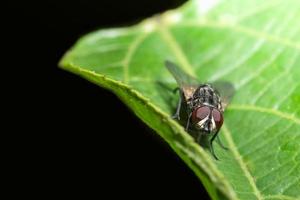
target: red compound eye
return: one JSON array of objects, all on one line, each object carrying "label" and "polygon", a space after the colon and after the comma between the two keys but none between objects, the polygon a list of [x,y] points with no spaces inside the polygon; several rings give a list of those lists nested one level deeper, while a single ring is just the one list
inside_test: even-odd
[{"label": "red compound eye", "polygon": [[213,109],[212,112],[212,116],[216,124],[217,129],[220,129],[223,123],[223,117],[222,113],[218,110],[217,109]]},{"label": "red compound eye", "polygon": [[208,117],[211,111],[211,108],[207,106],[204,106],[200,107],[194,110],[192,114],[192,121],[193,123],[197,123],[207,117]]}]

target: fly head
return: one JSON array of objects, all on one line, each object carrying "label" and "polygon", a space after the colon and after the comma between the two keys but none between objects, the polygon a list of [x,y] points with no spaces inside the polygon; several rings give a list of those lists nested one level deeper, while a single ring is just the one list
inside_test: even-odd
[{"label": "fly head", "polygon": [[201,132],[209,134],[218,132],[221,127],[223,123],[223,116],[222,112],[217,109],[217,108],[205,105],[198,107],[192,111],[192,119],[191,117],[192,123],[195,129],[200,131]]}]

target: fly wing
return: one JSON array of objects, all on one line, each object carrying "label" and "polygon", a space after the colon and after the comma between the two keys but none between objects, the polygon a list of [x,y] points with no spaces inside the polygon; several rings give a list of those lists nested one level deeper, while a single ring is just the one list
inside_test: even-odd
[{"label": "fly wing", "polygon": [[177,82],[179,86],[188,85],[199,85],[199,81],[195,78],[191,76],[186,73],[181,69],[174,63],[166,60],[165,65],[168,70],[173,76]]},{"label": "fly wing", "polygon": [[234,95],[235,91],[234,85],[228,82],[223,81],[219,81],[211,84],[212,85],[214,89],[216,89],[220,96],[222,104],[223,109],[225,109],[227,107],[231,100]]},{"label": "fly wing", "polygon": [[198,80],[195,78],[189,75],[182,70],[175,64],[169,61],[166,61],[165,64],[166,67],[171,74],[172,74],[176,81],[179,87],[183,93],[186,99],[188,99],[193,96],[194,91],[198,88],[200,84]]}]

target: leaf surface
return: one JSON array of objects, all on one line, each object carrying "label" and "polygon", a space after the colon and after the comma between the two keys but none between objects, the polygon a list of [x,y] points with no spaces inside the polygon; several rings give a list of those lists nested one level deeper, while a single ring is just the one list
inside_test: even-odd
[{"label": "leaf surface", "polygon": [[[191,0],[182,7],[148,19],[135,26],[96,31],[81,38],[60,62],[60,66],[114,92],[119,98],[133,110],[135,114],[158,133],[198,176],[206,188],[212,199],[276,200],[281,199],[291,200],[300,199],[300,90],[299,82],[300,74],[300,39],[299,34],[300,2],[295,0],[243,1],[234,0],[226,1],[209,1]],[[176,82],[163,65],[165,60],[170,60],[180,65],[183,70],[205,82],[227,80],[234,84],[237,90],[232,102],[225,113],[225,122],[220,133],[221,139],[231,150],[225,151],[215,144],[216,153],[221,161],[215,161],[208,152],[194,142],[193,138],[175,121],[170,116],[174,113],[178,96],[171,91],[176,87]]]}]

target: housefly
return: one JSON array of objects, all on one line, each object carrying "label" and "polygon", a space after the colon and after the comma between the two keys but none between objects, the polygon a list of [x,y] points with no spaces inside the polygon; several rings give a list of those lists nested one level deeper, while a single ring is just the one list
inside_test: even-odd
[{"label": "housefly", "polygon": [[197,79],[183,72],[180,68],[170,61],[166,61],[165,64],[168,71],[172,74],[175,79],[177,83],[179,88],[180,96],[178,104],[175,115],[172,117],[184,122],[187,131],[193,135],[199,145],[203,135],[207,136],[211,136],[209,143],[209,147],[211,152],[214,157],[218,160],[218,159],[214,152],[213,146],[213,142],[216,137],[221,147],[225,148],[218,137],[218,134],[224,120],[223,116],[224,110],[228,104],[232,97],[234,93],[234,89],[233,85],[227,82],[204,83],[200,83]]}]

